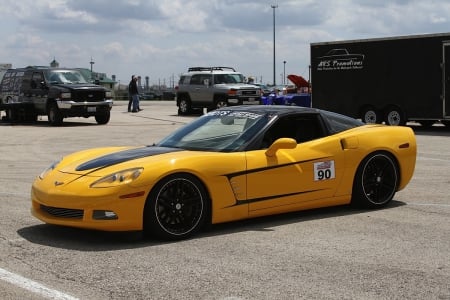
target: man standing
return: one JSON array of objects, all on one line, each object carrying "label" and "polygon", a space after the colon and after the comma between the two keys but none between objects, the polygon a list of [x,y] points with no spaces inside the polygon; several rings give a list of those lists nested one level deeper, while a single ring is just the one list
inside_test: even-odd
[{"label": "man standing", "polygon": [[133,101],[131,93],[131,89],[132,83],[135,77],[135,75],[132,75],[131,80],[128,86],[128,100],[129,98],[128,107],[128,112],[131,112],[132,103]]},{"label": "man standing", "polygon": [[[137,76],[136,78],[133,74],[130,82],[129,85],[129,94],[131,98],[132,105],[132,109],[131,112],[135,113],[139,111],[139,96],[137,84]],[[130,102],[129,104],[129,110],[130,108]]]}]

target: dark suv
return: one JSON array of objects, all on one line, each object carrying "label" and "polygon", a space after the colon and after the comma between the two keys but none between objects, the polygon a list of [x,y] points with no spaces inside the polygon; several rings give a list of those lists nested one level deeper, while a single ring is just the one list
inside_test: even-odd
[{"label": "dark suv", "polygon": [[188,69],[188,72],[181,75],[176,93],[176,104],[178,107],[178,114],[184,115],[190,113],[192,109],[201,109],[205,107],[210,110],[230,105],[240,105],[245,102],[254,103],[260,103],[261,95],[260,89],[254,85],[244,83],[244,76],[240,73],[229,67],[193,67]]},{"label": "dark suv", "polygon": [[89,83],[77,69],[40,67],[28,67],[24,68],[7,70],[1,82],[0,95],[0,108],[6,111],[7,118],[12,121],[35,121],[39,115],[47,115],[50,125],[61,125],[65,117],[89,117],[94,116],[97,124],[105,124],[109,122],[110,116],[110,111],[113,103],[111,91],[101,86]]}]

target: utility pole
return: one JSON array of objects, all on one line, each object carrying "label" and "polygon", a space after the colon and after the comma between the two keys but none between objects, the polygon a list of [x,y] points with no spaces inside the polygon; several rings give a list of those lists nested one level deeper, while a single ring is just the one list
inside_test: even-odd
[{"label": "utility pole", "polygon": [[275,32],[275,9],[279,6],[277,5],[271,5],[271,7],[273,10],[273,84],[275,87],[276,83],[276,53]]}]

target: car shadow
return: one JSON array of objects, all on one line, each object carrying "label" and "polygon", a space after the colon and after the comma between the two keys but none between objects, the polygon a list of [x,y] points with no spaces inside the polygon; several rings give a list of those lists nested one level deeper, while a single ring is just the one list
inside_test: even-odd
[{"label": "car shadow", "polygon": [[23,126],[44,127],[52,127],[56,128],[63,127],[71,127],[92,126],[99,126],[94,120],[93,123],[80,122],[68,121],[63,121],[62,125],[54,126],[50,125],[47,120],[41,120],[30,122],[18,122],[20,121],[15,122],[7,121],[4,120],[0,121],[0,126]]},{"label": "car shadow", "polygon": [[[24,239],[32,243],[51,247],[71,250],[100,252],[98,251],[105,251],[131,249],[149,247],[173,243],[179,243],[183,241],[164,241],[147,239],[141,231],[125,232],[107,232],[74,228],[44,224],[31,226],[22,228],[17,233]],[[368,212],[372,210],[354,208],[348,205],[288,213],[220,224],[212,225],[196,234],[191,240],[251,231],[261,232],[270,231],[276,231],[278,226],[305,222],[322,219],[353,215]],[[382,210],[390,209],[406,205],[404,202],[394,200]]]}]

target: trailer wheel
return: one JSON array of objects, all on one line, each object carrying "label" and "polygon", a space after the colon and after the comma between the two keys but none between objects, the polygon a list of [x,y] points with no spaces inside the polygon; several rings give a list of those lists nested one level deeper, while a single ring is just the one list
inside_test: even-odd
[{"label": "trailer wheel", "polygon": [[427,128],[432,127],[435,122],[435,121],[426,120],[422,120],[418,122],[420,123],[422,127],[426,127]]},{"label": "trailer wheel", "polygon": [[404,114],[400,108],[398,107],[392,106],[387,109],[386,108],[385,117],[385,122],[387,125],[396,126],[401,126],[406,125],[406,119]]},{"label": "trailer wheel", "polygon": [[379,114],[375,109],[375,108],[371,106],[366,106],[368,107],[364,107],[361,112],[361,119],[364,123],[368,123],[372,124],[376,123],[380,123],[380,118]]}]

